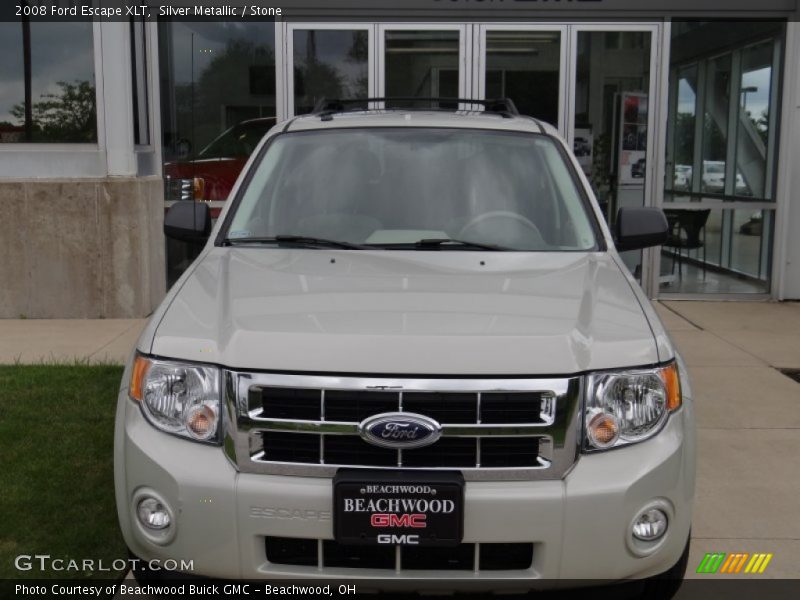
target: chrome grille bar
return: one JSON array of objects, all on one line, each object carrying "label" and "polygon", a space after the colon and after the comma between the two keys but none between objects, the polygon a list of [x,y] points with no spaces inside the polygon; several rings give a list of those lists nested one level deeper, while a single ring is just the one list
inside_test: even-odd
[{"label": "chrome grille bar", "polygon": [[[582,377],[548,378],[375,378],[293,375],[225,371],[225,452],[232,463],[242,472],[305,476],[332,477],[339,468],[450,470],[461,470],[466,480],[505,480],[560,479],[570,470],[578,455],[579,409],[584,385]],[[329,420],[326,391],[337,391],[339,414],[343,414],[342,391],[367,394],[367,403],[373,402],[377,392],[396,395],[396,411],[403,411],[403,393],[416,392],[414,410],[424,414],[425,396],[419,392],[460,394],[456,410],[469,406],[467,394],[475,394],[474,422],[441,423],[441,438],[446,439],[473,439],[475,443],[475,466],[437,466],[403,467],[403,455],[399,450],[392,466],[336,464],[336,458],[326,452],[326,438],[337,436],[359,436],[358,421]],[[482,423],[482,404],[491,402],[485,398],[491,394],[502,394],[508,397],[516,393],[536,394],[539,419],[535,422]],[[266,457],[263,434],[319,435],[319,461],[295,463],[277,459],[281,454],[271,454],[273,461]],[[319,420],[265,417],[261,390],[280,389],[304,392],[306,417],[313,411],[314,394],[319,393]],[[530,455],[531,464],[515,467],[498,466],[498,446],[493,444],[493,460],[482,466],[482,441],[499,438],[516,439],[528,438],[539,446],[538,458],[534,450]],[[494,419],[503,415],[514,417],[527,412],[515,412],[524,400],[517,400],[503,408],[504,397],[493,398]]]},{"label": "chrome grille bar", "polygon": [[[358,435],[358,423],[348,422],[299,420],[266,418],[250,416],[251,425],[245,429],[264,431],[307,433],[322,435]],[[545,434],[546,426],[542,424],[442,424],[442,437],[550,437]]]}]

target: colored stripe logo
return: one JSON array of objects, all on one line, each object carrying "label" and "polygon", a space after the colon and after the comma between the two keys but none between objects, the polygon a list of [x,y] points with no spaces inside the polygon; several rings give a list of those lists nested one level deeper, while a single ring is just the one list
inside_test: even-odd
[{"label": "colored stripe logo", "polygon": [[745,553],[706,553],[696,571],[697,573],[706,574],[737,574],[741,573],[752,574],[763,574],[773,557],[773,553],[757,553],[753,554]]}]

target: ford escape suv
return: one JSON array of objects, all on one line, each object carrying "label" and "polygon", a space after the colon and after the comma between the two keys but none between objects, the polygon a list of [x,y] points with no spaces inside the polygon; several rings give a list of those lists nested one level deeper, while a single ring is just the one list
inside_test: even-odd
[{"label": "ford escape suv", "polygon": [[203,251],[169,293],[146,327],[128,364],[119,393],[115,443],[116,500],[122,533],[131,553],[145,560],[192,559],[193,574],[217,578],[370,579],[370,588],[426,590],[534,589],[581,585],[580,580],[647,580],[654,591],[683,576],[688,552],[695,470],[693,407],[685,367],[651,306],[616,252],[658,245],[665,240],[667,223],[660,210],[620,209],[611,234],[574,156],[552,126],[517,114],[511,101],[461,103],[460,110],[370,109],[332,102],[271,129],[250,158],[214,230],[205,204],[177,202],[165,217],[165,234],[182,240],[208,239]]}]

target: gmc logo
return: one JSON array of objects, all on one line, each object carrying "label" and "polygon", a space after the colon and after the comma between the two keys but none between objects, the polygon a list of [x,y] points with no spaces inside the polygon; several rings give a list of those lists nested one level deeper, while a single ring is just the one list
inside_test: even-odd
[{"label": "gmc logo", "polygon": [[388,513],[375,513],[371,515],[370,523],[372,527],[379,528],[395,527],[416,528],[426,528],[426,515],[421,513],[405,514],[400,515]]},{"label": "gmc logo", "polygon": [[390,534],[381,534],[377,536],[377,542],[380,544],[390,544],[413,545],[419,544],[419,535],[410,535],[406,534],[400,535]]}]

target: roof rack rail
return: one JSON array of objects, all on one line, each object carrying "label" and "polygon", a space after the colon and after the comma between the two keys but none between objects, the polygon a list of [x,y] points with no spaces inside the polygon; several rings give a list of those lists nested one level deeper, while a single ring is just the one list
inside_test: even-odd
[{"label": "roof rack rail", "polygon": [[[394,107],[377,109],[370,108],[370,104],[381,103],[385,104],[390,103],[415,104],[423,103],[430,105],[426,107],[414,108],[418,110],[446,110],[451,111],[458,110],[458,105],[464,104],[469,105],[483,106],[485,112],[499,114],[507,118],[519,116],[519,112],[514,102],[508,98],[501,98],[480,100],[459,98],[433,97],[385,97],[342,99],[328,99],[323,97],[316,103],[312,114],[328,118],[334,114],[352,111],[387,110],[398,109]],[[403,107],[407,111],[410,107]],[[438,105],[435,109],[432,105]]]}]

